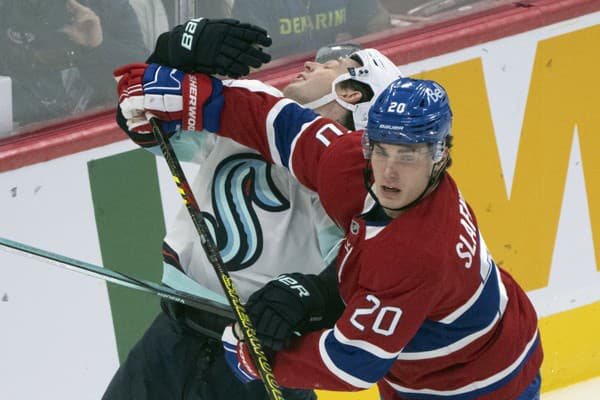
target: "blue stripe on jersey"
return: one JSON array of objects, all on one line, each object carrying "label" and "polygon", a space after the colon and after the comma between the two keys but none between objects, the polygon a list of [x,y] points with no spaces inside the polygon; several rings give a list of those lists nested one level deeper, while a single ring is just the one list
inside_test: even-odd
[{"label": "blue stripe on jersey", "polygon": [[212,84],[212,89],[210,97],[205,102],[203,106],[203,128],[210,132],[218,132],[219,129],[221,112],[224,104],[224,98],[222,94],[223,88],[222,82],[218,79],[210,77]]},{"label": "blue stripe on jersey", "polygon": [[342,343],[335,338],[333,329],[327,335],[325,342],[325,349],[331,360],[338,369],[360,380],[373,384],[383,377],[395,362],[396,358],[387,359],[378,357],[372,353],[355,346]]},{"label": "blue stripe on jersey", "polygon": [[291,153],[291,145],[296,136],[300,133],[302,126],[318,117],[316,113],[310,109],[302,108],[298,103],[289,103],[282,108],[275,119],[273,123],[275,134],[275,142],[281,158],[281,162],[283,166],[288,167]]},{"label": "blue stripe on jersey", "polygon": [[411,399],[438,400],[473,400],[499,389],[510,382],[520,371],[527,362],[531,356],[536,350],[539,345],[539,336],[536,332],[535,340],[532,346],[530,347],[522,361],[507,375],[501,379],[493,383],[467,392],[457,393],[460,389],[444,393],[444,391],[437,391],[425,389],[420,393],[411,392],[407,392],[398,389],[397,385],[392,385],[400,396],[404,398]]},{"label": "blue stripe on jersey", "polygon": [[449,324],[426,320],[419,329],[414,337],[404,348],[401,354],[420,352],[433,351],[450,345],[474,333],[484,329],[494,322],[494,320],[502,311],[500,308],[500,295],[498,275],[496,266],[492,265],[491,272],[477,300],[459,317],[456,320]]}]

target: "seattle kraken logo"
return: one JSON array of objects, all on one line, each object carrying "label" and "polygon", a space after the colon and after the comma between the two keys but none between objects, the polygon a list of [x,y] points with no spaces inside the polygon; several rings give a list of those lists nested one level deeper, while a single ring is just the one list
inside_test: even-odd
[{"label": "seattle kraken logo", "polygon": [[215,216],[202,212],[224,262],[229,271],[236,271],[247,267],[253,264],[262,252],[263,240],[262,230],[255,210],[252,203],[265,210],[271,212],[283,211],[290,208],[289,201],[283,196],[274,183],[271,176],[271,165],[259,156],[254,154],[239,154],[224,159],[216,168],[213,180],[212,193],[212,202]]}]

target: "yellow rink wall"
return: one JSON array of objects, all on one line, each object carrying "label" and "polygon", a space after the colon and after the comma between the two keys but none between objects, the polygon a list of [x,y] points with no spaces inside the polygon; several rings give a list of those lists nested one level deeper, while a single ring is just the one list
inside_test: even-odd
[{"label": "yellow rink wall", "polygon": [[[476,211],[487,242],[498,263],[513,275],[527,291],[542,290],[548,286],[556,247],[572,245],[564,242],[557,243],[559,219],[570,211],[563,208],[569,162],[579,163],[587,199],[580,199],[580,206],[586,206],[592,237],[594,260],[587,266],[598,270],[600,253],[600,159],[595,153],[600,145],[600,102],[596,94],[600,89],[600,79],[596,78],[600,60],[600,53],[590,50],[590,44],[600,44],[600,24],[588,27],[542,40],[537,43],[524,115],[511,190],[508,197],[492,124],[481,59],[475,59],[419,74],[423,78],[439,80],[449,91],[455,114],[454,130],[456,137],[452,173],[457,179],[463,193]],[[600,329],[600,301],[540,318],[540,327],[546,356],[543,366],[544,391],[600,375],[600,339],[594,333]],[[573,144],[578,139],[580,155],[576,160],[570,160]],[[573,257],[570,268],[577,269],[580,259]],[[574,236],[568,240],[576,241],[583,238]],[[600,287],[595,286],[596,293],[600,295]]]}]

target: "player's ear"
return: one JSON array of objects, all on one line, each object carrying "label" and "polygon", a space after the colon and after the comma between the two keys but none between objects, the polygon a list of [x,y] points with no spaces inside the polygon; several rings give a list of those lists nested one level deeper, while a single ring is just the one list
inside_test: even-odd
[{"label": "player's ear", "polygon": [[343,88],[338,86],[336,89],[337,94],[340,99],[346,102],[351,104],[355,104],[359,103],[362,99],[362,94],[360,91],[353,89],[349,87]]}]

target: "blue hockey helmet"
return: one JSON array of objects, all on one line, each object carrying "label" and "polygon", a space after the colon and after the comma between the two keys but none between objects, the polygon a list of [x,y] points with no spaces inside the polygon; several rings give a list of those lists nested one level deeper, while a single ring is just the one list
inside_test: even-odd
[{"label": "blue hockey helmet", "polygon": [[371,155],[372,145],[375,142],[406,145],[426,143],[433,145],[433,162],[441,161],[446,137],[450,134],[452,115],[447,94],[444,88],[434,81],[405,78],[400,78],[391,83],[376,99],[369,111],[367,126],[363,134],[363,147],[365,158],[369,159]]}]

